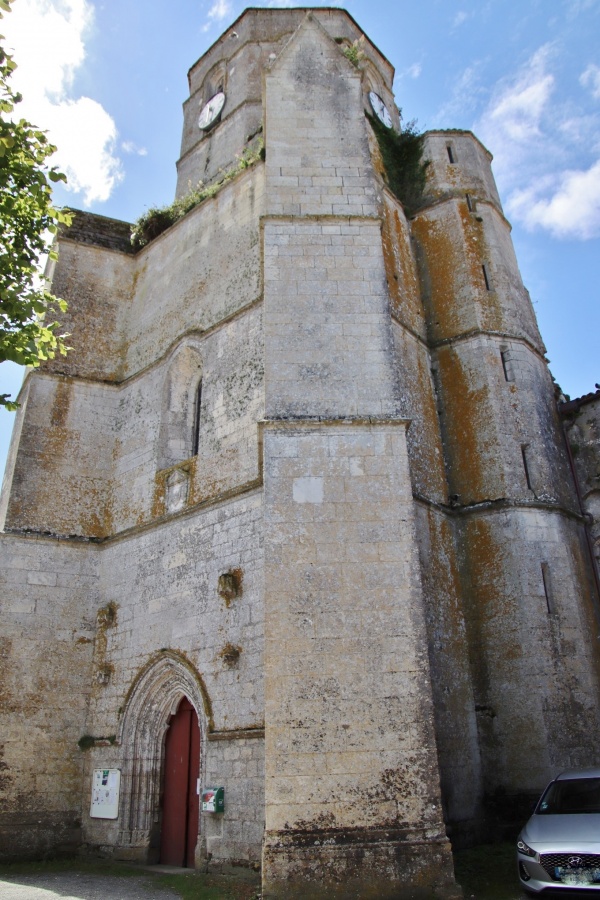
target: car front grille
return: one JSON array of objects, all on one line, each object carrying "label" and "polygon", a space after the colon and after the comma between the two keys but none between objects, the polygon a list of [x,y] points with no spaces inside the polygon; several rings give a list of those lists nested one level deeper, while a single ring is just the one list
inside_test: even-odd
[{"label": "car front grille", "polygon": [[567,869],[596,869],[600,870],[600,854],[573,853],[569,854],[559,853],[554,854],[540,854],[540,863],[550,877],[555,881],[559,881],[555,874],[556,868]]}]

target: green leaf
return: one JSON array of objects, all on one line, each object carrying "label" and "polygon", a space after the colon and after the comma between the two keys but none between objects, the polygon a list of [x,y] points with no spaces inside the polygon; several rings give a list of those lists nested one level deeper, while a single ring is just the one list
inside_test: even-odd
[{"label": "green leaf", "polygon": [[[23,118],[14,122],[10,117],[16,103],[20,102],[21,96],[11,88],[10,77],[17,64],[0,45],[0,361],[10,360],[22,365],[37,367],[40,363],[68,351],[65,334],[56,318],[66,311],[66,303],[40,287],[39,259],[48,252],[51,260],[55,260],[58,253],[48,237],[56,233],[58,226],[71,224],[71,216],[68,210],[57,210],[52,205],[52,184],[65,181],[65,176],[54,166],[47,165],[56,148],[50,143],[46,134]],[[0,16],[10,10],[10,0],[0,0]],[[0,405],[12,408],[7,395],[0,394]]]}]

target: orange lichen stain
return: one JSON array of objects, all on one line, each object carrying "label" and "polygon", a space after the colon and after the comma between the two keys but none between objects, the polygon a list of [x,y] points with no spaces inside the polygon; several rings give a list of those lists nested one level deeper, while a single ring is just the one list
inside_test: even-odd
[{"label": "orange lichen stain", "polygon": [[469,211],[466,200],[457,203],[457,208],[462,224],[465,252],[469,275],[473,286],[475,295],[480,305],[480,316],[481,326],[493,330],[502,330],[503,318],[502,306],[499,299],[499,295],[492,282],[492,291],[486,289],[482,266],[489,261],[490,252],[486,239],[483,223]]},{"label": "orange lichen stain", "polygon": [[[107,488],[100,475],[96,478],[75,468],[75,463],[88,448],[81,446],[81,435],[77,428],[77,417],[73,411],[74,385],[71,379],[62,377],[52,381],[53,397],[49,400],[50,417],[47,427],[37,426],[34,434],[26,434],[22,446],[33,447],[32,459],[22,454],[18,457],[11,500],[6,523],[15,528],[32,528],[60,535],[78,535],[101,538],[110,533],[111,515],[107,503]],[[64,491],[57,491],[56,487],[58,483],[68,485]]]},{"label": "orange lichen stain", "polygon": [[465,607],[465,612],[470,639],[471,661],[479,695],[487,693],[489,674],[486,664],[486,655],[482,650],[493,642],[493,651],[497,666],[504,660],[514,661],[521,651],[509,629],[501,627],[501,619],[514,618],[514,606],[505,582],[506,563],[504,546],[500,534],[496,537],[497,522],[493,519],[483,516],[466,523],[464,546],[469,548],[465,560],[464,575],[468,585],[465,595],[469,600]]},{"label": "orange lichen stain", "polygon": [[460,168],[453,164],[447,163],[445,169],[445,179],[451,187],[455,187],[459,186],[461,182],[460,174]]},{"label": "orange lichen stain", "polygon": [[154,482],[153,501],[152,500],[151,514],[152,518],[157,518],[165,514],[166,508],[166,478],[163,471],[160,471],[155,474]]},{"label": "orange lichen stain", "polygon": [[219,576],[218,583],[218,593],[223,598],[226,608],[230,608],[232,601],[241,597],[243,593],[243,570],[239,568],[235,568]]},{"label": "orange lichen stain", "polygon": [[434,594],[440,598],[435,610],[434,628],[442,637],[444,658],[450,657],[455,665],[460,666],[462,654],[465,650],[465,635],[464,620],[460,600],[461,595],[460,574],[458,566],[452,526],[446,518],[430,508],[427,512],[429,538],[432,552],[428,556],[429,564],[423,575],[425,582],[433,585]]},{"label": "orange lichen stain", "polygon": [[415,263],[409,241],[408,226],[400,207],[394,206],[387,196],[384,205],[384,213],[382,235],[382,243],[386,276],[390,295],[392,311],[397,318],[414,330],[424,331],[424,316],[420,298],[419,287]]},{"label": "orange lichen stain", "polygon": [[372,164],[376,173],[383,182],[387,184],[387,177],[384,163],[378,141],[371,126],[367,120],[367,134]]},{"label": "orange lichen stain", "polygon": [[416,216],[412,224],[413,231],[423,249],[430,281],[431,327],[434,338],[443,339],[464,331],[461,322],[461,295],[465,291],[459,280],[464,278],[465,267],[464,256],[460,251],[461,244],[456,237],[456,229],[449,226],[448,221],[436,221],[425,214]]},{"label": "orange lichen stain", "polygon": [[425,446],[422,450],[426,455],[424,476],[431,493],[443,494],[446,487],[443,451],[436,404],[431,386],[428,367],[428,357],[418,354],[418,365],[420,406],[423,418],[426,437]]},{"label": "orange lichen stain", "polygon": [[446,617],[451,624],[452,630],[448,636],[453,647],[457,651],[458,645],[464,642],[464,618],[460,599],[462,595],[461,590],[460,575],[452,526],[445,517],[439,521],[439,531],[437,538],[439,551],[436,555],[440,576],[444,585],[444,591],[447,598]]},{"label": "orange lichen stain", "polygon": [[190,506],[196,504],[201,499],[198,495],[198,491],[196,485],[196,476],[198,457],[193,457],[183,462],[177,464],[166,469],[160,470],[155,473],[153,498],[151,510],[151,518],[157,518],[167,513],[167,482],[170,475],[176,471],[182,471],[186,473],[188,477],[188,492],[186,506]]},{"label": "orange lichen stain", "polygon": [[223,661],[224,664],[230,668],[237,666],[243,649],[239,645],[234,645],[228,642],[221,650],[218,655]]},{"label": "orange lichen stain", "polygon": [[62,378],[57,381],[51,410],[50,421],[52,426],[63,428],[65,427],[73,394],[73,383],[70,379]]},{"label": "orange lichen stain", "polygon": [[[445,502],[447,495],[444,463],[438,414],[429,374],[429,358],[425,353],[417,352],[408,370],[412,373],[403,386],[411,396],[420,398],[418,403],[411,403],[407,412],[412,416],[412,423],[407,434],[408,451],[411,463],[410,469],[413,488],[416,492],[439,502]],[[409,343],[413,338],[406,338]]]},{"label": "orange lichen stain", "polygon": [[108,499],[104,489],[99,490],[91,488],[88,493],[90,510],[87,515],[82,515],[82,522],[85,533],[91,536],[102,537],[108,536],[112,531],[113,514],[112,505],[112,500]]},{"label": "orange lichen stain", "polygon": [[443,386],[444,403],[448,414],[444,417],[445,425],[445,438],[448,451],[450,494],[458,494],[462,504],[489,499],[489,473],[484,462],[495,455],[496,449],[490,442],[490,437],[483,426],[486,407],[489,402],[487,386],[475,388],[468,372],[464,368],[459,357],[452,348],[442,347],[438,356],[440,379]]},{"label": "orange lichen stain", "polygon": [[187,467],[187,471],[189,475],[189,485],[188,504],[192,505],[198,502],[198,486],[197,481],[198,457],[194,455],[188,462]]}]

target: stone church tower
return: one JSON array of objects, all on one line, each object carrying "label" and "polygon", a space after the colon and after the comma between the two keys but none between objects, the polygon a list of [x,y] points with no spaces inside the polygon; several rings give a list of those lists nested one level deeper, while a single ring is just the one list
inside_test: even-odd
[{"label": "stone church tower", "polygon": [[[486,150],[469,131],[426,134],[427,184],[410,218],[389,185],[384,157],[367,113],[378,115],[383,129],[400,126],[392,94],[393,68],[345,11],[334,9],[247,10],[190,70],[177,193],[182,198],[200,181],[215,190],[175,224],[134,253],[127,224],[80,212],[62,238],[52,289],[68,301],[72,353],[27,374],[2,497],[2,806],[0,846],[8,858],[83,848],[95,853],[189,865],[262,864],[264,897],[400,897],[403,888],[456,897],[448,836],[459,846],[501,823],[560,768],[594,763],[600,738],[597,595],[588,519],[578,496],[535,317],[519,272]],[[197,792],[223,786],[224,811],[203,811]]]}]

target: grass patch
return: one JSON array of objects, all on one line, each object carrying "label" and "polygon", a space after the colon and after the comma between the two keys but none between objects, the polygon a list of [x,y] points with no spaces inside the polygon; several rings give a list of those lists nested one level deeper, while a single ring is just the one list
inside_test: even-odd
[{"label": "grass patch", "polygon": [[8,877],[24,875],[39,875],[75,872],[94,874],[109,874],[117,877],[126,876],[139,876],[142,872],[129,864],[116,861],[98,858],[66,857],[58,857],[46,860],[26,860],[8,863],[0,863],[0,874]]},{"label": "grass patch", "polygon": [[454,854],[454,862],[456,879],[463,888],[465,900],[470,900],[474,897],[478,900],[520,900],[525,896],[520,889],[517,875],[515,846],[512,842],[486,845],[467,850],[459,851]]},{"label": "grass patch", "polygon": [[163,887],[168,888],[179,894],[182,900],[254,900],[259,894],[259,885],[233,876],[208,875],[190,872],[190,874],[168,874],[155,876],[156,882]]},{"label": "grass patch", "polygon": [[364,51],[364,35],[361,35],[361,37],[353,42],[349,45],[344,47],[342,51],[346,57],[356,68],[360,68],[362,62],[365,58],[366,55]]}]

